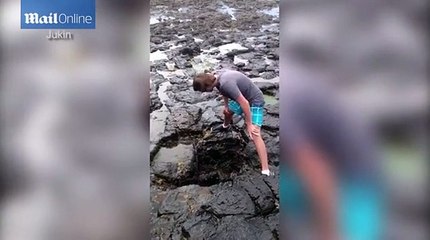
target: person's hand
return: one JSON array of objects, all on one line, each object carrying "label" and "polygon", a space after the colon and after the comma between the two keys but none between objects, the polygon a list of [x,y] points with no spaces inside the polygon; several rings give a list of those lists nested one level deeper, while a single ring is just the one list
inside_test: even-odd
[{"label": "person's hand", "polygon": [[254,126],[256,125],[251,124],[247,124],[247,128],[248,134],[252,141],[253,139],[253,137],[256,136],[258,137],[259,135],[259,131],[258,127]]}]

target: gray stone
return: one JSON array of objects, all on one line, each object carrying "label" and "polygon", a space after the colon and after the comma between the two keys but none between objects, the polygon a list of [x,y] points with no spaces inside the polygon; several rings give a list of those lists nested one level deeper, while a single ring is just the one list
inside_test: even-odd
[{"label": "gray stone", "polygon": [[161,148],[155,156],[153,161],[152,172],[156,175],[163,178],[168,179],[172,181],[181,180],[186,178],[190,176],[192,169],[193,158],[194,150],[192,145],[187,145],[179,144],[178,146],[171,148]]}]

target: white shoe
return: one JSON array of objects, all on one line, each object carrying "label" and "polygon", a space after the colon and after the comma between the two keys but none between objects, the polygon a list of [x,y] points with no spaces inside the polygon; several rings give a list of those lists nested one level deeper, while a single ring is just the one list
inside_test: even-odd
[{"label": "white shoe", "polygon": [[271,170],[262,170],[261,172],[263,175],[272,176],[275,174],[269,171]]}]

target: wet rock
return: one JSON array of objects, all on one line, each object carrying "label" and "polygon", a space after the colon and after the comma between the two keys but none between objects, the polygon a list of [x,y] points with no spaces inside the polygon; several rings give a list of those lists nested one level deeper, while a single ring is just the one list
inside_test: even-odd
[{"label": "wet rock", "polygon": [[269,187],[273,193],[277,200],[278,198],[279,200],[279,185],[278,187],[279,179],[279,169],[277,168],[271,168],[271,170],[274,174],[274,176],[272,177],[266,177],[263,179]]},{"label": "wet rock", "polygon": [[266,114],[264,118],[264,120],[262,128],[263,129],[270,131],[277,132],[279,131],[279,117],[270,114]]},{"label": "wet rock", "polygon": [[255,71],[259,73],[264,72],[266,69],[266,62],[265,64],[264,60],[257,60],[256,62],[254,59],[251,65],[254,72]]},{"label": "wet rock", "polygon": [[174,132],[184,134],[196,132],[201,132],[201,124],[199,121],[201,117],[202,110],[198,107],[191,105],[187,106],[180,106],[176,107],[176,106],[171,109],[171,114],[167,117],[166,124],[166,131],[170,132]]},{"label": "wet rock", "polygon": [[240,54],[247,53],[251,51],[251,49],[246,48],[244,49],[235,49],[227,53],[226,54],[227,57],[233,57]]},{"label": "wet rock", "polygon": [[258,71],[254,70],[250,71],[252,72],[247,73],[248,77],[252,78],[257,77],[259,77],[260,76]]},{"label": "wet rock", "polygon": [[257,239],[266,240],[273,239],[273,237],[270,233],[267,226],[254,224],[242,217],[234,216],[228,216],[221,219],[220,223],[218,224],[217,231],[213,238],[214,239],[229,239],[242,240]]},{"label": "wet rock", "polygon": [[212,194],[209,187],[201,187],[197,185],[189,185],[187,186],[180,187],[174,190],[170,190],[161,205],[159,211],[159,215],[187,215],[187,216],[195,213],[205,204],[209,203],[212,198]]},{"label": "wet rock", "polygon": [[277,67],[273,65],[270,65],[266,67],[266,71],[271,72],[276,72],[277,71]]},{"label": "wet rock", "polygon": [[192,79],[196,74],[196,70],[192,68],[188,68],[183,70],[184,71],[184,75],[187,76]]},{"label": "wet rock", "polygon": [[161,44],[163,41],[161,38],[157,37],[151,37],[151,42],[155,44]]},{"label": "wet rock", "polygon": [[256,207],[257,214],[267,214],[271,212],[276,208],[275,203],[275,197],[270,189],[263,179],[265,177],[260,174],[256,175],[244,176],[240,176],[233,180],[234,185],[246,191],[249,196],[250,196]]},{"label": "wet rock", "polygon": [[178,146],[171,148],[161,148],[154,158],[153,162],[152,171],[156,176],[161,177],[170,181],[175,182],[187,179],[191,174],[193,169],[193,165],[194,149],[192,145],[187,145],[179,144]]},{"label": "wet rock", "polygon": [[160,71],[167,70],[167,66],[165,65],[166,61],[167,60],[157,60],[151,65],[151,69]]},{"label": "wet rock", "polygon": [[171,78],[170,77],[169,82],[172,84],[187,84],[189,80],[183,77],[182,77],[175,76]]},{"label": "wet rock", "polygon": [[233,176],[232,174],[238,173],[246,163],[246,159],[247,155],[243,152],[248,142],[244,132],[233,127],[228,131],[224,131],[220,130],[216,131],[206,130],[203,137],[195,146],[195,151],[197,163],[198,181],[205,183],[212,183],[218,181],[229,180]]},{"label": "wet rock", "polygon": [[216,219],[210,214],[208,213],[204,213],[199,215],[198,215],[194,218],[192,218],[188,220],[184,223],[182,228],[183,236],[188,239],[192,240],[209,239],[213,239],[213,238],[216,234],[216,229],[217,223]]},{"label": "wet rock", "polygon": [[255,53],[251,52],[246,53],[242,54],[236,55],[241,58],[241,59],[250,60],[255,58]]},{"label": "wet rock", "polygon": [[162,106],[162,104],[159,97],[158,96],[156,92],[150,92],[150,112],[152,112],[161,108]]},{"label": "wet rock", "polygon": [[192,89],[191,84],[188,79],[184,79],[182,80],[176,79],[175,81],[176,85],[171,88],[172,92],[168,94],[170,98],[178,102],[180,102],[190,104],[194,104],[205,101],[208,101],[217,97],[217,93],[216,92],[204,93],[199,92]]},{"label": "wet rock", "polygon": [[264,107],[267,114],[279,117],[279,102],[275,104],[266,104],[265,107]]},{"label": "wet rock", "polygon": [[199,47],[195,44],[190,47],[185,47],[180,50],[180,53],[184,55],[195,56],[199,55],[201,51]]},{"label": "wet rock", "polygon": [[268,54],[267,57],[268,59],[275,60],[279,60],[279,54],[275,52],[272,52]]},{"label": "wet rock", "polygon": [[266,82],[255,82],[255,83],[260,89],[264,94],[273,95],[273,92],[274,90],[277,91],[279,87],[279,85],[278,83]]},{"label": "wet rock", "polygon": [[240,68],[243,68],[246,64],[243,62],[239,62],[234,65]]},{"label": "wet rock", "polygon": [[265,141],[268,155],[269,160],[269,164],[275,166],[279,166],[279,155],[280,151],[279,144],[280,146],[279,140],[279,136],[272,136],[273,133],[277,134],[275,133],[277,132],[263,131],[261,132],[262,136]]},{"label": "wet rock", "polygon": [[175,217],[172,215],[164,215],[166,216],[162,216],[154,218],[153,217],[151,224],[152,224],[151,231],[151,235],[155,237],[155,236],[158,238],[152,238],[155,239],[164,240],[171,239],[172,233],[177,229],[175,221]]},{"label": "wet rock", "polygon": [[254,215],[256,211],[255,206],[249,195],[243,190],[239,188],[235,187],[223,187],[218,188],[212,199],[206,204],[202,206],[204,210],[213,214],[218,217],[221,217],[231,215]]},{"label": "wet rock", "polygon": [[205,204],[210,200],[212,195],[209,188],[194,185],[190,185],[171,190],[169,191],[162,202],[158,212],[158,216],[152,219],[152,223],[151,234],[158,237],[160,239],[183,239],[183,224],[190,219],[195,219],[195,216],[201,205]]},{"label": "wet rock", "polygon": [[174,57],[173,60],[177,68],[182,69],[184,69],[188,67],[192,67],[192,66],[186,59],[179,57]]},{"label": "wet rock", "polygon": [[276,231],[272,231],[274,230],[270,227],[269,223],[266,223],[267,219],[262,217],[258,217],[247,220],[247,221],[257,229],[260,231],[257,231],[257,238],[255,239],[267,239],[265,240],[277,239]]},{"label": "wet rock", "polygon": [[222,110],[223,105],[221,102],[214,99],[210,101],[199,104],[198,105],[200,108],[204,109],[201,118],[201,122],[203,127],[206,128],[216,122],[222,123],[222,117],[220,113]]},{"label": "wet rock", "polygon": [[270,71],[268,72],[264,72],[260,74],[261,77],[265,79],[272,79],[278,76],[277,75],[275,72],[270,72]]},{"label": "wet rock", "polygon": [[265,219],[265,223],[270,229],[273,235],[276,239],[279,239],[279,225],[280,221],[279,217],[279,213],[275,213],[277,214],[272,214],[266,217]]}]

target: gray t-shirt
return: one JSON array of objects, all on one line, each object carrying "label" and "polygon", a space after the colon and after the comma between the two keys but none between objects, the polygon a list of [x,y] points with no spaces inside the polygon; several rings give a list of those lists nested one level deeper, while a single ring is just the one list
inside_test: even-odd
[{"label": "gray t-shirt", "polygon": [[221,94],[231,99],[236,101],[241,92],[251,105],[264,105],[264,99],[262,91],[245,75],[242,73],[237,71],[224,69],[214,72],[218,77],[218,81],[217,88]]},{"label": "gray t-shirt", "polygon": [[304,74],[287,74],[288,78],[284,78],[281,87],[282,99],[281,97],[280,136],[283,147],[287,154],[283,155],[286,159],[292,159],[289,151],[293,151],[297,146],[311,142],[328,155],[340,175],[346,176],[353,179],[364,179],[371,181],[377,179],[380,172],[380,157],[377,148],[378,143],[373,133],[363,121],[359,120],[361,116],[357,112],[345,105],[335,97],[332,91],[318,80],[311,81],[307,78],[319,79],[319,76],[307,76]]}]

